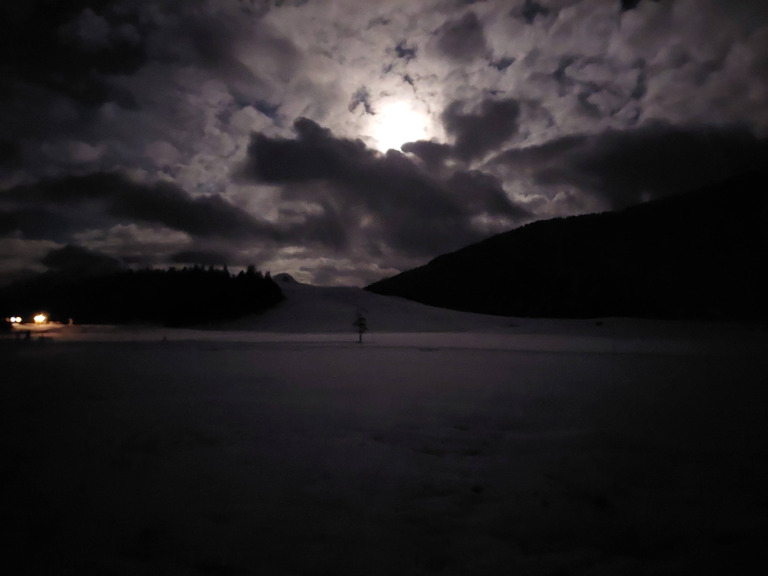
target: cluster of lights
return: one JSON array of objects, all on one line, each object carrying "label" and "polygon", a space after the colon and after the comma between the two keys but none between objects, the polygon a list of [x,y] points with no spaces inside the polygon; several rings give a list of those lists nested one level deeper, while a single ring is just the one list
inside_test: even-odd
[{"label": "cluster of lights", "polygon": [[[34,324],[44,324],[48,322],[48,316],[43,313],[37,313],[33,318]],[[23,318],[19,316],[13,316],[6,318],[6,321],[12,324],[19,324],[23,323]]]}]

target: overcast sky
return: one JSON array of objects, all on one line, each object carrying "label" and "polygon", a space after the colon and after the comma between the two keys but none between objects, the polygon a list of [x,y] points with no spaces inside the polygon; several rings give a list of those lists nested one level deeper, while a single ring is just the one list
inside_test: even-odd
[{"label": "overcast sky", "polygon": [[0,283],[73,257],[112,258],[131,265],[229,264],[290,273],[305,282],[362,286],[483,238],[536,219],[618,208],[692,188],[765,163],[768,139],[768,3],[763,0],[487,0],[271,0],[43,1],[4,2],[0,14]]}]

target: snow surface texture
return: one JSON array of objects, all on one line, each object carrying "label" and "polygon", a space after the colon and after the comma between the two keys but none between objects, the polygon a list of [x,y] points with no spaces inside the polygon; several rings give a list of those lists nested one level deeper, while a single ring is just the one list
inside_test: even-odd
[{"label": "snow surface texture", "polygon": [[[765,572],[768,508],[765,487],[768,476],[768,358],[764,328],[619,320],[532,320],[459,315],[356,291],[296,286],[283,307],[217,331],[63,328],[41,340],[0,342],[4,378],[0,391],[0,503],[6,533],[1,541],[4,564],[20,566],[13,574],[338,574],[343,575],[496,574],[712,574]],[[364,306],[371,331],[360,346],[351,323],[357,306]],[[417,330],[398,333],[406,320]],[[337,331],[322,322],[344,322]]]}]

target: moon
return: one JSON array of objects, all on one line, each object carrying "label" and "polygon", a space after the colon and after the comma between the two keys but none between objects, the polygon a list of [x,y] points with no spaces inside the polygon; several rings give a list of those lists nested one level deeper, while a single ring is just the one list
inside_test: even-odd
[{"label": "moon", "polygon": [[377,149],[382,152],[392,149],[400,150],[402,145],[408,142],[427,139],[428,123],[426,114],[417,109],[413,104],[406,101],[395,101],[383,105],[374,117],[371,132]]}]

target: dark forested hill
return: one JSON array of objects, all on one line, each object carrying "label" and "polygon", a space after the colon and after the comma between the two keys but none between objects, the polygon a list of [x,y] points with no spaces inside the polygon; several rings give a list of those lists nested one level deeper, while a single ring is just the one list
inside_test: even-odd
[{"label": "dark forested hill", "polygon": [[193,268],[163,270],[151,269],[135,271],[125,270],[96,275],[81,276],[52,272],[0,289],[0,308],[3,316],[18,315],[28,317],[39,311],[46,311],[52,320],[65,322],[70,318],[81,324],[161,323],[170,326],[180,326],[234,318],[266,309],[283,299],[282,291],[269,275],[264,275],[252,268],[237,275],[232,275],[224,269]]},{"label": "dark forested hill", "polygon": [[703,189],[635,206],[621,211],[539,221],[495,236],[452,253],[439,256],[426,265],[369,285],[367,289],[376,293],[394,295],[437,306],[468,311],[515,316],[583,317],[620,316],[675,318],[768,318],[766,259],[768,252],[768,172],[755,172]]}]

